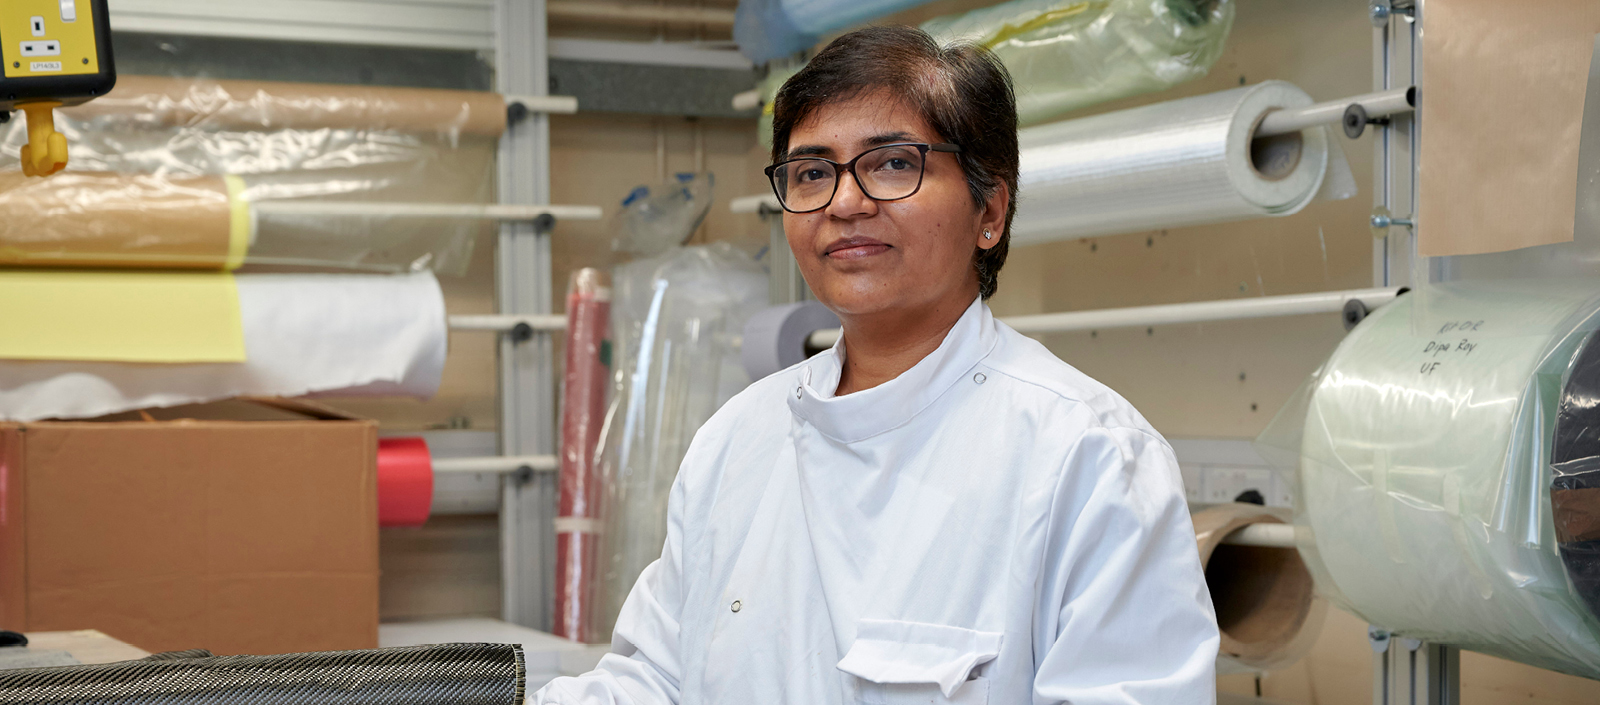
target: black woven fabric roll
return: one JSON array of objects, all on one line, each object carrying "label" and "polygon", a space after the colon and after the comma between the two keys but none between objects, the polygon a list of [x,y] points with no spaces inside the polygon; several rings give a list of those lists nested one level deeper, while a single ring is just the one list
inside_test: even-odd
[{"label": "black woven fabric roll", "polygon": [[1592,333],[1572,363],[1559,405],[1550,452],[1552,517],[1555,525],[1559,553],[1573,586],[1593,614],[1600,618],[1600,336]]},{"label": "black woven fabric roll", "polygon": [[264,656],[212,656],[183,652],[109,664],[0,671],[0,703],[203,705],[242,703],[269,705],[521,705],[525,695],[525,668],[521,646],[498,644],[446,644],[357,651],[305,653]]}]

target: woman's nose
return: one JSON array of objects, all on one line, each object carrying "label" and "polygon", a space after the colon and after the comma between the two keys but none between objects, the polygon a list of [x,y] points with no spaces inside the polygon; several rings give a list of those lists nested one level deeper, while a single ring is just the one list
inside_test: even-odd
[{"label": "woman's nose", "polygon": [[827,210],[828,215],[839,218],[848,218],[873,215],[877,208],[876,202],[865,194],[853,171],[845,171],[839,175],[840,181],[834,197]]}]

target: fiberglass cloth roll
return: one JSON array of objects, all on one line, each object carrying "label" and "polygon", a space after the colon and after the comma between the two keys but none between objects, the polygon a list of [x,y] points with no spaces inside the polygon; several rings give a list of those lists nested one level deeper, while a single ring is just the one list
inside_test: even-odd
[{"label": "fiberglass cloth roll", "polygon": [[520,705],[524,700],[525,668],[521,647],[513,644],[475,644],[469,643],[402,647],[370,650],[269,655],[211,656],[202,651],[159,654],[145,659],[106,664],[0,671],[0,703],[97,705],[131,703],[159,703],[163,705],[208,705],[230,703],[266,705]]}]

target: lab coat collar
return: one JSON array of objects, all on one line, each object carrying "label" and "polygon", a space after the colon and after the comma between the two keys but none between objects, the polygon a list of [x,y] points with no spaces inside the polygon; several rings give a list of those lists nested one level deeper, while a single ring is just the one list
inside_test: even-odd
[{"label": "lab coat collar", "polygon": [[817,355],[799,367],[797,385],[787,399],[792,412],[800,419],[811,424],[827,437],[842,443],[854,443],[900,427],[931,405],[952,385],[968,376],[972,368],[992,351],[998,339],[995,322],[989,309],[980,297],[971,304],[937,349],[898,377],[876,387],[840,397],[835,397],[842,369],[844,342],[842,337],[831,350]]}]

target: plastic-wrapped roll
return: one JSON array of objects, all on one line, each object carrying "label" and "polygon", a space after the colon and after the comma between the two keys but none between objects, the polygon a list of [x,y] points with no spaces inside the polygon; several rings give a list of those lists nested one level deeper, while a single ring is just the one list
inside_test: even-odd
[{"label": "plastic-wrapped roll", "polygon": [[938,17],[920,27],[942,41],[965,40],[990,48],[1006,65],[1016,85],[1018,117],[1023,124],[1034,124],[1077,109],[1126,97],[1159,91],[1204,76],[1221,53],[1233,21],[1233,0],[1014,0],[961,14]]},{"label": "plastic-wrapped roll", "polygon": [[609,336],[611,292],[601,271],[586,267],[575,274],[567,299],[566,363],[563,390],[558,516],[556,520],[557,554],[554,634],[585,643],[597,642],[596,620],[602,492],[596,457],[606,414],[610,351]]},{"label": "plastic-wrapped roll", "polygon": [[1586,489],[1587,477],[1576,471],[1587,457],[1589,443],[1564,441],[1584,434],[1553,430],[1596,425],[1583,380],[1594,378],[1593,360],[1577,354],[1598,324],[1599,291],[1592,282],[1508,281],[1431,285],[1373,313],[1343,341],[1296,402],[1279,415],[1260,442],[1268,448],[1298,449],[1300,549],[1324,596],[1371,623],[1406,636],[1446,643],[1581,676],[1600,677],[1600,625],[1594,613],[1593,527],[1578,521],[1594,514],[1563,491]]},{"label": "plastic-wrapped roll", "polygon": [[203,649],[160,654],[137,660],[102,664],[0,671],[0,703],[92,705],[141,702],[171,705],[217,705],[248,702],[263,705],[309,703],[388,703],[399,705],[521,705],[525,696],[525,663],[521,647],[513,644],[441,644],[368,650],[270,655],[213,656]]},{"label": "plastic-wrapped roll", "polygon": [[1294,549],[1223,544],[1223,540],[1235,531],[1257,523],[1285,523],[1273,511],[1258,505],[1238,503],[1209,507],[1192,515],[1202,560],[1221,635],[1218,668],[1223,673],[1275,670],[1292,664],[1307,654],[1320,631],[1326,612],[1326,602],[1315,596],[1313,578]]},{"label": "plastic-wrapped roll", "polygon": [[0,266],[20,265],[232,269],[242,263],[251,230],[247,207],[237,197],[244,185],[236,177],[200,176],[195,177],[69,172],[46,179],[25,178],[20,172],[0,172]]},{"label": "plastic-wrapped roll", "polygon": [[[1342,154],[1322,127],[1271,137],[1255,137],[1255,129],[1268,111],[1309,106],[1313,100],[1296,86],[1279,80],[1257,85],[1026,129],[1019,134],[1021,153],[1019,208],[1013,227],[1013,243],[1019,245],[1120,233],[1294,214],[1320,195],[1342,199],[1354,194],[1353,183]],[[1324,192],[1325,176],[1332,188]]]},{"label": "plastic-wrapped roll", "polygon": [[506,103],[500,94],[470,91],[235,80],[202,80],[149,76],[121,75],[114,90],[92,102],[62,112],[69,117],[88,120],[110,116],[134,116],[143,127],[186,127],[216,130],[364,130],[427,133],[439,132],[499,137],[506,126]]},{"label": "plastic-wrapped roll", "polygon": [[[319,171],[250,176],[147,174],[72,171],[44,180],[25,178],[18,172],[0,172],[0,266],[62,266],[108,268],[235,269],[243,265],[331,268],[390,273],[426,269],[461,274],[470,258],[473,234],[489,221],[433,217],[396,217],[381,199],[384,182],[354,168],[342,172]],[[319,202],[329,195],[353,199],[319,208]]]}]

